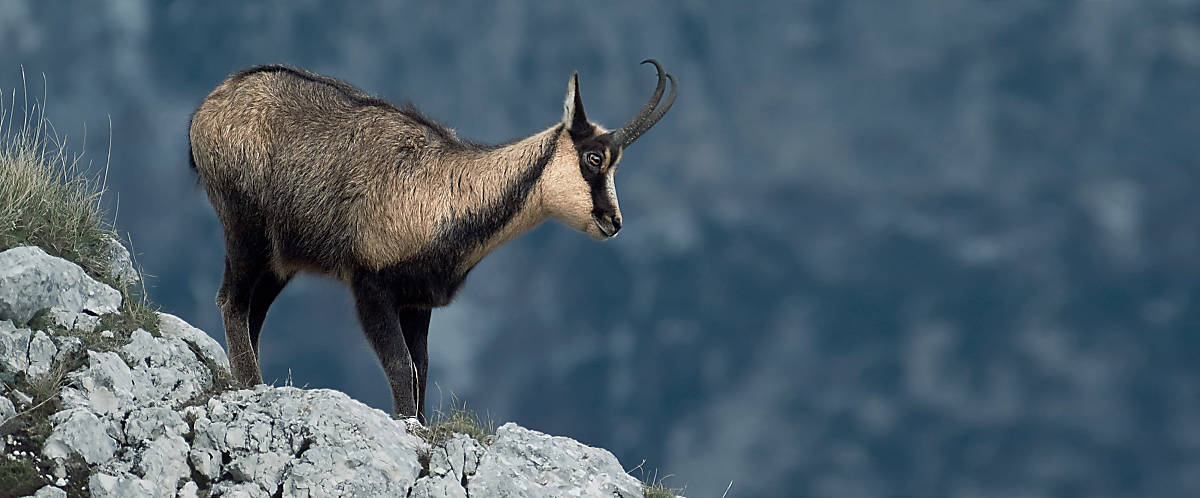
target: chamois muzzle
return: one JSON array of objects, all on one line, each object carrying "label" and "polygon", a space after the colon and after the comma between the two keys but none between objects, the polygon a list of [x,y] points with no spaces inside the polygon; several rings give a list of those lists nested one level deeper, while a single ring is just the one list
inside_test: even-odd
[{"label": "chamois muzzle", "polygon": [[[656,67],[658,74],[658,82],[654,93],[647,104],[627,123],[620,128],[612,132],[612,140],[623,149],[632,143],[661,119],[673,104],[677,93],[676,81],[672,74],[666,73],[657,60],[647,58],[642,64],[651,63]],[[667,96],[665,102],[661,100],[668,80],[670,80],[671,86],[670,92]]]}]

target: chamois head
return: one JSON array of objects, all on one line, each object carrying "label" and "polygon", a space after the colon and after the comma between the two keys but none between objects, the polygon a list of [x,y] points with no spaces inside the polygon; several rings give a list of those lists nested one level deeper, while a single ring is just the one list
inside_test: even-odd
[{"label": "chamois head", "polygon": [[[547,205],[552,216],[600,241],[615,236],[623,224],[614,183],[614,176],[624,148],[631,144],[663,117],[672,105],[676,96],[675,77],[665,72],[657,61],[651,59],[642,62],[654,64],[658,73],[658,82],[654,93],[647,104],[623,127],[610,131],[587,120],[580,92],[578,72],[573,73],[568,82],[562,125],[562,139],[572,146],[557,156],[550,167],[552,180]],[[663,101],[663,95],[668,79],[671,83],[671,91]]]}]

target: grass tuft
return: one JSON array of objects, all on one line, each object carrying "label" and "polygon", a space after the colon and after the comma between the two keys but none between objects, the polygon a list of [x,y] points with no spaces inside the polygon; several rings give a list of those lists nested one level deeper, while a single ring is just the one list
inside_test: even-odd
[{"label": "grass tuft", "polygon": [[107,163],[103,175],[87,176],[82,161],[84,154],[69,151],[66,137],[61,137],[45,116],[45,98],[31,103],[23,90],[23,103],[18,111],[17,94],[14,89],[7,103],[0,92],[0,251],[22,246],[39,246],[49,254],[77,263],[92,277],[121,291],[123,298],[121,308],[110,326],[130,330],[142,328],[152,332],[158,332],[158,319],[153,306],[146,300],[143,288],[132,288],[112,275],[110,268],[111,246],[120,239],[102,209]]},{"label": "grass tuft", "polygon": [[632,475],[634,471],[640,471],[641,476],[639,479],[643,484],[643,495],[647,498],[673,498],[679,495],[683,490],[680,488],[674,488],[667,485],[665,481],[674,475],[667,474],[660,477],[657,470],[649,473],[644,468],[645,462],[644,460],[636,467],[626,472]]},{"label": "grass tuft", "polygon": [[[76,263],[95,279],[120,291],[123,299],[118,312],[102,316],[96,331],[66,330],[54,324],[45,309],[30,321],[32,328],[54,334],[66,333],[81,339],[84,348],[56,363],[51,372],[33,380],[21,374],[5,383],[10,390],[27,394],[26,402],[16,401],[17,415],[0,422],[0,433],[5,439],[5,449],[0,456],[0,496],[29,494],[51,481],[54,463],[42,457],[41,450],[52,429],[49,418],[61,408],[61,391],[70,381],[68,373],[86,364],[86,350],[113,351],[128,343],[132,331],[139,328],[159,334],[158,314],[146,299],[144,287],[133,288],[111,273],[112,246],[120,240],[102,207],[107,162],[102,174],[87,175],[82,153],[71,153],[65,136],[60,136],[45,116],[45,98],[31,101],[22,88],[20,105],[16,89],[7,98],[0,91],[0,251],[22,246],[37,246],[50,254]],[[88,467],[81,459],[70,458],[64,463],[70,496],[87,496]]]},{"label": "grass tuft", "polygon": [[60,138],[45,116],[44,102],[29,103],[28,97],[18,113],[15,89],[6,107],[0,93],[0,250],[25,245],[36,245],[55,255],[80,264],[91,274],[107,274],[109,241],[116,238],[116,233],[103,221],[101,205],[104,186],[101,178],[83,176],[81,169],[82,154],[73,154],[68,150],[65,136]]},{"label": "grass tuft", "polygon": [[495,435],[495,424],[489,417],[481,416],[476,412],[467,408],[465,403],[458,405],[455,399],[448,410],[435,410],[427,425],[417,430],[417,435],[423,438],[432,446],[437,446],[452,438],[454,434],[464,434],[485,445],[490,444]]},{"label": "grass tuft", "polygon": [[662,482],[662,478],[657,480],[647,481],[643,481],[643,493],[645,498],[675,498],[681,490],[668,486]]},{"label": "grass tuft", "polygon": [[27,458],[19,458],[7,453],[0,457],[0,488],[14,496],[22,496],[31,495],[44,485],[45,481],[40,474],[40,469],[34,460]]}]

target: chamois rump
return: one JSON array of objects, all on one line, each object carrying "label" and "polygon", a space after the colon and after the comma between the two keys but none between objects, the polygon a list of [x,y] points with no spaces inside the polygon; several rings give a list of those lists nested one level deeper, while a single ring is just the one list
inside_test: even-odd
[{"label": "chamois rump", "polygon": [[[427,365],[427,338],[431,309],[448,304],[471,269],[489,252],[551,217],[600,240],[615,236],[623,224],[613,181],[623,150],[663,117],[676,98],[676,81],[656,60],[646,60],[658,70],[658,82],[650,101],[623,127],[610,131],[586,119],[576,71],[569,79],[562,120],[537,134],[501,146],[471,143],[411,107],[395,107],[339,80],[280,65],[256,66],[234,74],[213,90],[193,114],[189,132],[190,159],[223,226],[226,250],[223,282],[218,293],[234,377],[245,386],[262,383],[258,359],[258,341],[267,309],[293,276],[302,271],[331,275],[350,286],[359,320],[389,379],[396,413],[424,420]],[[664,101],[663,95],[668,79],[672,88]]]}]

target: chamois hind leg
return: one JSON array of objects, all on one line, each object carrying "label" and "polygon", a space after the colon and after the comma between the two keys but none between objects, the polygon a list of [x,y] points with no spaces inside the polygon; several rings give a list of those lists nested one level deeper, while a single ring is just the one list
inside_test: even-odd
[{"label": "chamois hind leg", "polygon": [[259,352],[259,338],[268,309],[279,294],[291,279],[290,275],[283,278],[277,277],[273,271],[268,270],[263,272],[253,290],[250,304],[248,324],[249,337],[256,359],[261,360]]},{"label": "chamois hind leg", "polygon": [[356,307],[363,330],[374,349],[389,380],[394,402],[394,413],[404,416],[417,416],[416,376],[413,363],[400,326],[400,319],[391,290],[373,274],[356,275],[351,285],[356,303]]},{"label": "chamois hind leg", "polygon": [[428,371],[427,338],[430,321],[431,309],[425,308],[403,308],[399,310],[399,319],[408,351],[411,356],[417,378],[415,387],[416,397],[417,418],[422,424],[426,423],[425,411],[427,376]]},{"label": "chamois hind leg", "polygon": [[235,379],[244,386],[250,386],[262,383],[261,374],[249,332],[250,313],[253,291],[262,274],[269,272],[267,257],[261,246],[227,233],[226,242],[225,271],[222,285],[217,296],[217,303],[223,313],[229,359]]}]

